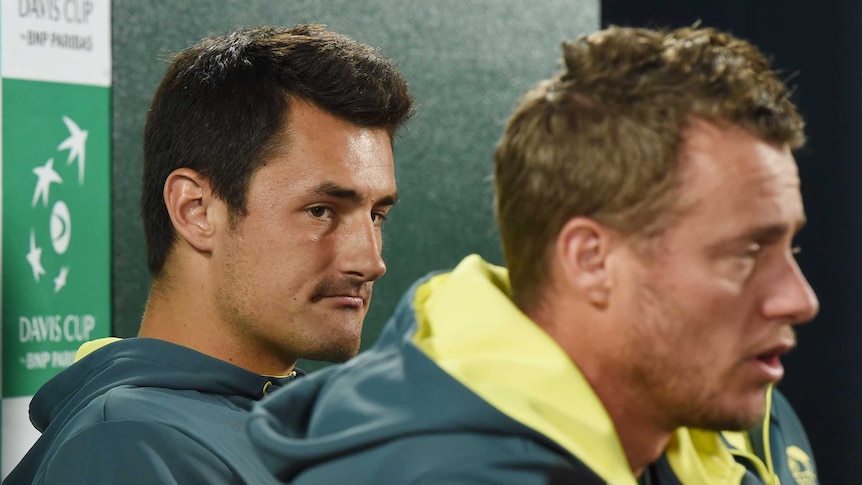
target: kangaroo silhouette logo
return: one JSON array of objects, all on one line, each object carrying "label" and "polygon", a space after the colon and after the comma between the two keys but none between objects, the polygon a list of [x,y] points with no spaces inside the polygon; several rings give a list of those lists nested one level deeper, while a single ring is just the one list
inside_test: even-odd
[{"label": "kangaroo silhouette logo", "polygon": [[794,479],[798,485],[815,485],[817,482],[817,478],[811,463],[810,456],[797,446],[789,446],[786,450],[788,461],[788,467]]}]

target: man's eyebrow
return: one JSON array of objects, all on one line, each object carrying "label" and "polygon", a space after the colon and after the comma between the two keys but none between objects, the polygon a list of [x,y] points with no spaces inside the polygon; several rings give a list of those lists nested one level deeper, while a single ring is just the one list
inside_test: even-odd
[{"label": "man's eyebrow", "polygon": [[318,195],[344,199],[359,203],[363,201],[363,197],[355,190],[342,186],[334,182],[328,181],[320,184],[313,188],[312,192]]},{"label": "man's eyebrow", "polygon": [[745,235],[746,238],[753,241],[772,241],[777,240],[789,232],[793,236],[802,230],[806,223],[805,217],[792,226],[782,224],[774,224],[756,228]]},{"label": "man's eyebrow", "polygon": [[384,197],[377,202],[376,206],[394,206],[398,200],[398,196],[397,191],[395,194],[388,196]]},{"label": "man's eyebrow", "polygon": [[[331,181],[327,181],[320,184],[313,188],[312,192],[318,195],[332,197],[346,200],[357,203],[364,203],[365,197],[355,190],[343,186]],[[397,192],[382,198],[375,204],[381,206],[391,206],[396,204],[398,199]]]}]

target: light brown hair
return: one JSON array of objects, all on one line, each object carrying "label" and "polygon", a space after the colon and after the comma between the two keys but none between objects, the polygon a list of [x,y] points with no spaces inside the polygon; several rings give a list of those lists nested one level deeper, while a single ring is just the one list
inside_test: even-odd
[{"label": "light brown hair", "polygon": [[495,152],[496,206],[506,264],[509,268],[514,298],[521,308],[529,307],[546,281],[551,247],[565,222],[575,216],[591,217],[625,237],[647,238],[660,234],[668,223],[676,197],[677,169],[684,129],[695,119],[734,124],[770,143],[798,148],[804,143],[803,121],[789,98],[790,90],[779,78],[764,55],[749,42],[710,28],[688,28],[661,30],[612,27],[562,44],[564,68],[556,77],[541,82],[525,94],[510,119]]}]

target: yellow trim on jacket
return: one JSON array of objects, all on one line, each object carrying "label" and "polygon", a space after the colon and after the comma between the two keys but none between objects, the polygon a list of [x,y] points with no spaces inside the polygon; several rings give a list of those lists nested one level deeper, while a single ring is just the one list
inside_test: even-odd
[{"label": "yellow trim on jacket", "polygon": [[721,439],[720,433],[713,431],[685,428],[679,428],[674,433],[665,451],[666,456],[676,476],[684,483],[711,485],[739,485],[745,474],[745,467],[735,461],[730,451]]},{"label": "yellow trim on jacket", "polygon": [[98,349],[107,345],[123,339],[115,337],[106,337],[84,342],[76,352],[74,361],[76,362]]},{"label": "yellow trim on jacket", "polygon": [[732,447],[729,451],[732,455],[741,457],[752,463],[765,485],[781,485],[780,480],[775,471],[772,459],[772,452],[769,434],[771,415],[772,403],[773,385],[766,390],[766,410],[761,428],[762,434],[762,441],[764,449],[765,461],[756,455],[747,432],[735,431],[725,431],[721,432],[724,438]]}]

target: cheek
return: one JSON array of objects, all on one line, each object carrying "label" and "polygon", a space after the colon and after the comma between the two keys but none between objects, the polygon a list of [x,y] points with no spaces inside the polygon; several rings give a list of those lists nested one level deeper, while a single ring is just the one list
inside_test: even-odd
[{"label": "cheek", "polygon": [[651,357],[682,373],[698,375],[698,379],[712,380],[708,376],[718,372],[724,372],[733,365],[744,346],[752,313],[752,301],[746,299],[741,286],[732,284],[717,275],[702,261],[687,261],[686,264],[672,264],[657,268],[652,268],[638,279],[631,306],[634,310],[630,315],[638,329],[630,345],[646,346]]},{"label": "cheek", "polygon": [[717,372],[722,374],[736,365],[740,355],[744,350],[747,338],[750,334],[748,312],[746,306],[736,298],[712,294],[683,299],[683,306],[680,313],[685,316],[677,340],[677,345],[693,366],[700,368],[705,375]]},{"label": "cheek", "polygon": [[732,324],[740,319],[735,315],[740,311],[731,300],[710,288],[691,284],[685,286],[674,285],[669,287],[651,286],[635,295],[637,300],[635,317],[641,320],[639,326],[641,328],[639,337],[652,342],[657,349],[668,355],[683,354],[698,360],[701,354],[713,354],[712,350],[726,345],[732,332]]}]

